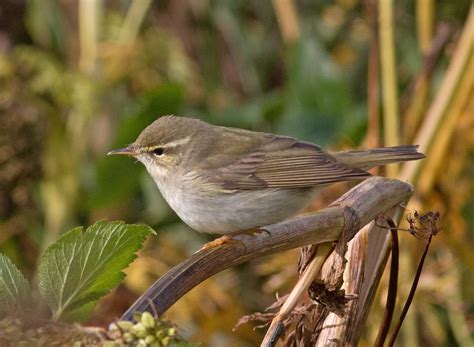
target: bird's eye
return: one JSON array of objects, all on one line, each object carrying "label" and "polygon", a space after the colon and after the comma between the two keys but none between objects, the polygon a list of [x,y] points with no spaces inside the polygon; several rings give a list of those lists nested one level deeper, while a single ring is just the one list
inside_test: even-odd
[{"label": "bird's eye", "polygon": [[164,153],[164,149],[160,147],[153,149],[152,153],[156,156],[162,156]]}]

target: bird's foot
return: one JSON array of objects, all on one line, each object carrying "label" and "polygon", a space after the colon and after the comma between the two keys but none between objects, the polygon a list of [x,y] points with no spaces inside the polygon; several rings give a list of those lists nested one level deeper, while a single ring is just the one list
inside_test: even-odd
[{"label": "bird's foot", "polygon": [[230,242],[236,242],[232,237],[231,235],[224,235],[222,236],[204,244],[201,249],[202,250],[215,247],[220,246],[223,244]]},{"label": "bird's foot", "polygon": [[232,234],[226,234],[222,236],[203,245],[199,251],[201,251],[220,246],[227,243],[241,243],[241,241],[233,239]]},{"label": "bird's foot", "polygon": [[233,238],[234,235],[240,235],[244,234],[249,235],[255,235],[264,232],[270,234],[266,229],[260,228],[254,228],[248,230],[232,232],[233,233],[226,234],[218,238],[203,245],[199,251],[205,250],[211,248],[221,246],[224,244],[229,243],[238,243],[244,246],[245,249],[245,246],[242,241],[237,239]]}]

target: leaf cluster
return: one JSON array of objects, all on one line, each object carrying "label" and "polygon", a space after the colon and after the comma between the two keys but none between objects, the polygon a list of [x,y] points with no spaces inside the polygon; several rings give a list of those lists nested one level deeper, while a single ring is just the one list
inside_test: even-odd
[{"label": "leaf cluster", "polygon": [[[73,229],[63,235],[46,250],[40,261],[37,276],[37,284],[41,298],[49,307],[54,321],[83,321],[88,317],[98,300],[106,294],[115,286],[121,282],[126,275],[121,271],[128,266],[136,257],[135,253],[141,248],[145,239],[153,230],[145,225],[126,224],[120,221],[113,222],[99,221],[85,230],[81,227]],[[0,315],[13,312],[23,314],[33,311],[39,304],[33,302],[31,285],[6,255],[0,254]]]}]

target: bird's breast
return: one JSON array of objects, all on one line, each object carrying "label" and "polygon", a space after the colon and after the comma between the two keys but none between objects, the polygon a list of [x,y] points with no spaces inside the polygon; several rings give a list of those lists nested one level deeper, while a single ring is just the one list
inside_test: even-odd
[{"label": "bird's breast", "polygon": [[189,181],[176,174],[171,180],[156,182],[164,198],[170,206],[185,223],[195,230],[201,232],[219,234],[225,234],[241,230],[246,230],[279,222],[293,215],[307,205],[314,194],[314,189],[301,188],[297,189],[267,189],[240,191],[233,193],[219,193],[207,191],[204,185]]}]

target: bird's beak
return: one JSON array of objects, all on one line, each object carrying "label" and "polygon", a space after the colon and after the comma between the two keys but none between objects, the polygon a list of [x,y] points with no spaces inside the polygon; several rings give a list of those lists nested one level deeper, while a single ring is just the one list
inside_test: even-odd
[{"label": "bird's beak", "polygon": [[119,155],[134,156],[138,154],[138,152],[133,148],[129,146],[125,148],[116,149],[111,151],[107,153],[108,157],[110,155]]}]

